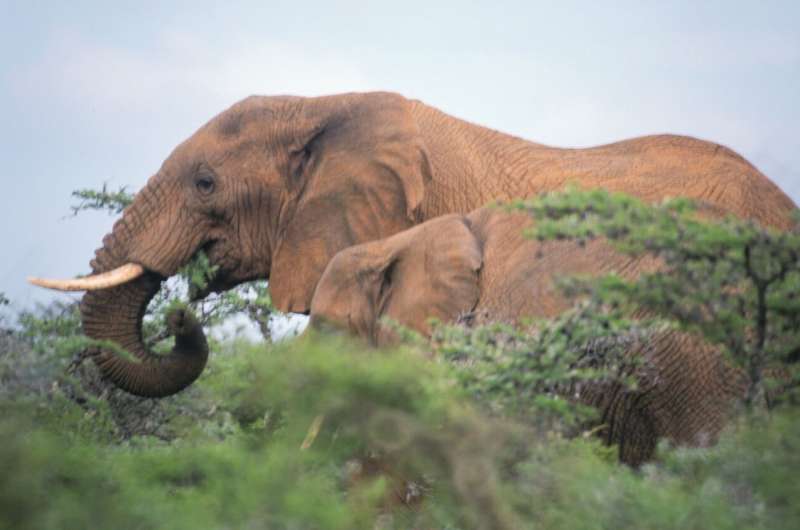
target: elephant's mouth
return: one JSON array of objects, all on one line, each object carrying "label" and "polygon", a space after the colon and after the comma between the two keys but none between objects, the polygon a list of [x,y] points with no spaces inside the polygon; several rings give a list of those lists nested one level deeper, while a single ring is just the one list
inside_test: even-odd
[{"label": "elephant's mouth", "polygon": [[238,258],[239,252],[231,245],[222,240],[212,240],[203,245],[195,254],[190,263],[198,263],[198,257],[204,255],[208,261],[208,268],[204,271],[206,275],[204,285],[190,289],[190,297],[192,301],[203,299],[213,293],[220,293],[234,288],[242,283],[259,279],[263,277],[252,271],[243,270],[242,260]]}]

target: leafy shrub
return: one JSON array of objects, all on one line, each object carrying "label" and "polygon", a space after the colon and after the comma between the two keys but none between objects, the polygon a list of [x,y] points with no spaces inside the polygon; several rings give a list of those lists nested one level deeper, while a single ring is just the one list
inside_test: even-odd
[{"label": "leafy shrub", "polygon": [[431,339],[435,355],[450,361],[461,385],[478,401],[496,414],[521,420],[542,432],[574,433],[582,426],[590,426],[596,410],[572,398],[588,386],[616,384],[632,389],[637,385],[633,373],[642,361],[626,355],[633,345],[646,338],[646,330],[614,310],[607,310],[590,302],[576,305],[574,309],[550,321],[544,320],[519,328],[504,324],[483,325],[470,328],[458,325],[437,325]]},{"label": "leafy shrub", "polygon": [[185,423],[204,424],[209,435],[219,437],[233,426],[232,420],[217,413],[212,399],[206,398],[201,386],[196,386],[178,395],[161,400],[140,398],[123,392],[101,378],[95,366],[84,357],[84,349],[90,341],[81,334],[79,310],[76,303],[64,303],[55,301],[51,305],[20,313],[17,327],[6,331],[0,346],[0,401],[18,404],[33,404],[41,421],[53,429],[100,441],[121,442],[135,437],[148,436],[167,441],[175,439]]},{"label": "leafy shrub", "polygon": [[544,436],[519,425],[484,416],[468,404],[445,364],[421,363],[412,352],[366,352],[353,343],[327,338],[297,341],[265,351],[261,345],[242,349],[234,362],[210,375],[204,386],[240,426],[220,441],[204,437],[190,426],[169,444],[133,438],[126,446],[74,436],[76,428],[66,419],[55,432],[37,411],[4,403],[0,407],[0,496],[2,527],[15,528],[388,528],[794,528],[800,521],[793,475],[799,463],[800,429],[796,410],[783,410],[766,419],[741,420],[715,448],[664,450],[661,461],[637,472],[613,462],[592,438],[563,439]]}]

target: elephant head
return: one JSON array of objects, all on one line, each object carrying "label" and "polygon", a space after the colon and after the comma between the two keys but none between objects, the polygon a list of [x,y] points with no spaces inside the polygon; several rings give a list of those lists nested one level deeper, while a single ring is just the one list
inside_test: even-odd
[{"label": "elephant head", "polygon": [[[208,290],[220,291],[252,279],[269,279],[272,298],[278,310],[307,314],[316,283],[333,254],[350,245],[386,237],[416,223],[430,171],[427,155],[410,107],[413,103],[395,94],[375,93],[309,98],[287,97],[249,97],[217,116],[174,150],[104,239],[91,264],[93,276],[75,281],[43,281],[48,287],[90,290],[81,302],[84,331],[91,338],[114,341],[140,358],[144,364],[175,365],[169,370],[144,370],[118,357],[113,363],[107,353],[95,358],[106,377],[125,390],[142,395],[169,395],[191,383],[200,374],[202,351],[192,355],[178,348],[165,358],[151,354],[143,344],[140,325],[147,305],[163,280],[173,275],[202,249],[218,271]],[[186,376],[174,377],[184,365]]]},{"label": "elephant head", "polygon": [[331,261],[325,270],[314,294],[311,307],[311,325],[317,327],[330,327],[346,330],[379,346],[395,340],[392,331],[379,323],[385,317],[422,332],[429,332],[428,318],[436,318],[442,321],[450,321],[473,310],[480,296],[479,274],[482,264],[482,252],[481,243],[472,231],[468,219],[460,215],[453,214],[437,218],[385,239],[352,246],[338,253]]}]

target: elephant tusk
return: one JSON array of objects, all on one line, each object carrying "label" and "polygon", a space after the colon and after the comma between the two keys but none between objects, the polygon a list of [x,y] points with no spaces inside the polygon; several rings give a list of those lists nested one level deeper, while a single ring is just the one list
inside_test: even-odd
[{"label": "elephant tusk", "polygon": [[30,277],[27,279],[29,283],[45,288],[63,291],[84,291],[108,289],[131,281],[141,276],[145,271],[143,266],[133,263],[128,263],[110,271],[77,279],[61,280]]}]

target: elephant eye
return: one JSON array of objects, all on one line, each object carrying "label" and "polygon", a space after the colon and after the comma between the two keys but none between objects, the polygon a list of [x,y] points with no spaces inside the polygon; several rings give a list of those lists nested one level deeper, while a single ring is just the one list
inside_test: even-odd
[{"label": "elephant eye", "polygon": [[195,186],[199,193],[205,195],[209,195],[214,191],[215,187],[215,183],[213,177],[206,175],[201,175],[196,178],[195,182]]},{"label": "elephant eye", "polygon": [[290,153],[290,177],[293,184],[300,181],[307,168],[311,155],[310,147],[306,146],[301,149]]},{"label": "elephant eye", "polygon": [[325,131],[325,127],[319,127],[307,138],[302,147],[295,149],[289,153],[290,169],[289,175],[293,185],[302,181],[302,177],[308,168],[313,162],[314,155],[321,137]]},{"label": "elephant eye", "polygon": [[396,267],[397,261],[393,260],[382,273],[378,296],[379,304],[383,305],[386,301],[391,290],[394,277],[394,272]]}]

